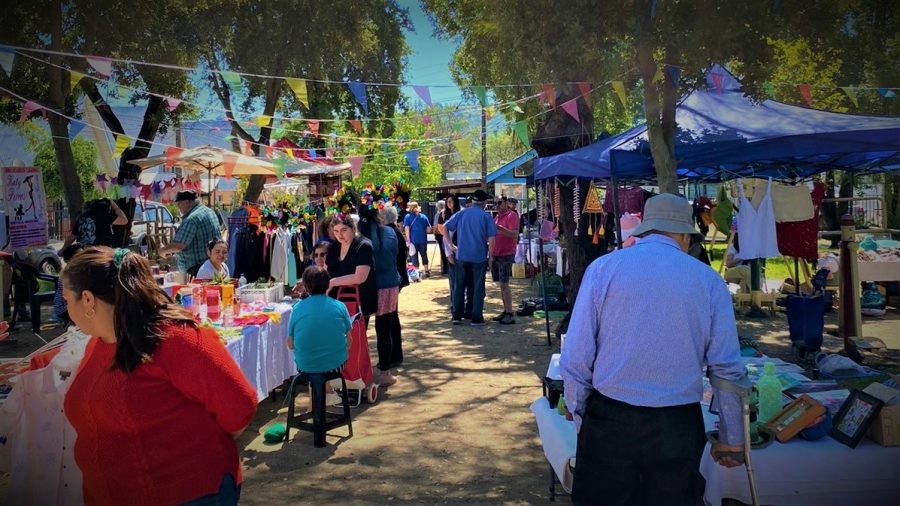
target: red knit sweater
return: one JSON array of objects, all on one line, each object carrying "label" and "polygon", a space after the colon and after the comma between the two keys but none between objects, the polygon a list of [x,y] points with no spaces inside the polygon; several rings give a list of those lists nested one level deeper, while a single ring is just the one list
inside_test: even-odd
[{"label": "red knit sweater", "polygon": [[75,459],[83,474],[84,499],[86,504],[166,505],[183,503],[218,491],[223,475],[231,473],[239,485],[242,479],[237,447],[231,434],[246,427],[254,416],[257,404],[256,393],[213,331],[172,324],[165,328],[165,338],[152,355],[152,360],[129,373],[112,368],[115,346],[94,338],[89,343],[83,362],[65,398],[65,413],[77,433],[74,449]]}]

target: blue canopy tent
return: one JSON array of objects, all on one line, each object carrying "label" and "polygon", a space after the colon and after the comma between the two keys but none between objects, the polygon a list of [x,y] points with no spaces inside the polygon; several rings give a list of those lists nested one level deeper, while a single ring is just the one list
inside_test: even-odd
[{"label": "blue canopy tent", "polygon": [[[900,165],[900,118],[853,115],[821,111],[769,100],[757,103],[744,96],[740,82],[720,65],[714,65],[707,74],[708,88],[691,91],[676,107],[676,154],[678,175],[688,179],[720,180],[740,176],[804,177],[827,170],[847,170],[856,172],[886,170]],[[620,134],[571,152],[535,161],[535,179],[563,176],[628,179],[654,179],[655,172],[645,125],[640,125]]]}]

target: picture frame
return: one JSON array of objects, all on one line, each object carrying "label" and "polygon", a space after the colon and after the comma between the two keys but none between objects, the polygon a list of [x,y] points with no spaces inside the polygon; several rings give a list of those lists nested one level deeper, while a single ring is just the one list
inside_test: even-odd
[{"label": "picture frame", "polygon": [[787,442],[795,436],[806,427],[825,414],[825,408],[819,402],[804,394],[792,401],[770,420],[764,424],[764,428],[775,436],[778,441],[782,443]]},{"label": "picture frame", "polygon": [[880,399],[858,390],[853,389],[841,407],[834,419],[830,433],[831,437],[851,448],[855,448],[863,437],[867,434],[869,428],[884,403]]}]

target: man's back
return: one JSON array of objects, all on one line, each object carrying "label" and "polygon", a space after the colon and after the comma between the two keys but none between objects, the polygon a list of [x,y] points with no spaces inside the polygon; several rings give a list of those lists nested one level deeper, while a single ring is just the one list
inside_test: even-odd
[{"label": "man's back", "polygon": [[487,262],[487,240],[496,235],[496,227],[490,216],[480,206],[474,205],[470,208],[467,208],[453,215],[446,225],[447,229],[456,233],[458,250],[457,257],[460,261],[469,262]]},{"label": "man's back", "polygon": [[[706,355],[712,364],[732,360],[737,349],[737,338],[730,298],[723,281],[709,267],[681,251],[673,240],[661,235],[650,235],[633,247],[600,258],[589,267],[583,282],[588,288],[579,292],[575,313],[594,315],[595,322],[572,321],[576,326],[568,331],[596,333],[596,363],[593,370],[593,386],[606,396],[640,406],[670,406],[700,401],[702,390],[701,372]],[[591,305],[586,311],[578,311],[578,306]]]}]

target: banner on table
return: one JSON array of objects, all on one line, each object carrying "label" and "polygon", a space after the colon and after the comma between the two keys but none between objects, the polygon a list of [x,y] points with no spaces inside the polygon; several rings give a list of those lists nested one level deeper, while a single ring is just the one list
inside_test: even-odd
[{"label": "banner on table", "polygon": [[10,247],[15,248],[45,246],[48,242],[46,198],[40,168],[34,167],[2,167],[0,171],[5,189],[3,193],[6,215],[9,221],[8,236]]}]

